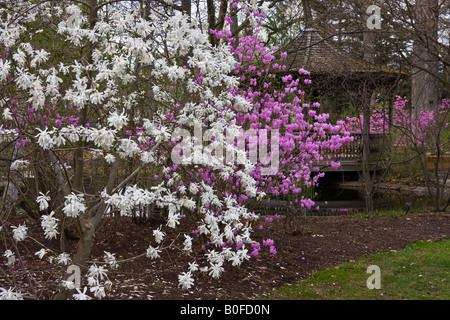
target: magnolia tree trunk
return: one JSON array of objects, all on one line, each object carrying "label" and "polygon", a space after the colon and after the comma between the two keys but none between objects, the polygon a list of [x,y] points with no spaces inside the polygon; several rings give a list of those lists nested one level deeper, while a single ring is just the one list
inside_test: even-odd
[{"label": "magnolia tree trunk", "polygon": [[[79,221],[81,228],[81,234],[80,239],[78,243],[78,248],[73,260],[73,265],[79,266],[83,270],[82,268],[85,267],[91,254],[91,252],[95,242],[95,235],[96,223],[93,223],[93,219],[84,219]],[[54,295],[53,300],[64,300],[68,299],[73,292],[69,290],[62,290]]]},{"label": "magnolia tree trunk", "polygon": [[[82,268],[85,267],[91,253],[95,240],[95,230],[100,219],[94,220],[91,212],[87,212],[79,217],[75,222],[80,238],[77,248],[78,248],[73,260],[73,264]],[[74,153],[74,175],[72,184],[72,188],[80,192],[84,192],[84,165],[85,161],[84,157],[85,149],[85,141],[78,141],[78,148]],[[89,0],[89,24],[91,29],[94,29],[96,23],[98,18],[98,0]],[[80,124],[86,125],[88,119],[89,107],[87,106],[81,110],[80,117]],[[54,300],[65,300],[70,296],[71,292],[68,290],[64,290],[54,295]],[[96,44],[90,44],[86,60],[90,63],[93,63],[92,54]],[[69,190],[66,191],[65,197],[69,194]],[[66,182],[61,181],[61,183],[66,184]]]},{"label": "magnolia tree trunk", "polygon": [[[14,172],[10,172],[10,175],[5,186],[2,199],[2,205],[0,208],[1,209],[0,216],[1,219],[6,219],[10,215],[13,210],[15,205],[19,198],[19,188],[20,188],[18,179],[16,177]],[[13,160],[19,159],[23,156],[24,152],[24,148],[16,148],[14,151]]]}]

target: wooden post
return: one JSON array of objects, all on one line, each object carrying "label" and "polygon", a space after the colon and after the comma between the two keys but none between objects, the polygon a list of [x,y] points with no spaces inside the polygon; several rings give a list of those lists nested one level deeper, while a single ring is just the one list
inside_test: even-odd
[{"label": "wooden post", "polygon": [[366,208],[366,212],[372,212],[374,208],[373,199],[373,180],[371,176],[370,160],[370,123],[371,103],[371,99],[373,91],[366,82],[363,85],[363,104],[362,108],[363,114],[362,142],[363,143],[362,164],[362,171],[364,187],[365,194]]}]

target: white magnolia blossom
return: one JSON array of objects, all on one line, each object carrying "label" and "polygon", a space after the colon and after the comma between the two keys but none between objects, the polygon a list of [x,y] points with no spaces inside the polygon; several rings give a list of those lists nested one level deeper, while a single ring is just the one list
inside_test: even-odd
[{"label": "white magnolia blossom", "polygon": [[49,205],[48,202],[49,201],[51,200],[50,196],[48,196],[48,191],[45,195],[41,192],[39,192],[39,196],[36,199],[36,201],[39,205],[39,210],[42,211],[47,209]]},{"label": "white magnolia blossom", "polygon": [[128,118],[125,113],[125,111],[124,111],[120,114],[117,113],[117,111],[115,111],[109,114],[111,115],[108,117],[108,121],[109,125],[115,127],[115,129],[120,130],[125,126],[126,126],[128,122]]},{"label": "white magnolia blossom", "polygon": [[116,159],[114,155],[112,154],[108,154],[106,155],[105,156],[105,161],[108,163],[114,163],[114,162]]},{"label": "white magnolia blossom", "polygon": [[190,272],[194,272],[199,270],[199,266],[195,260],[194,262],[190,262],[188,263],[189,265],[189,270]]},{"label": "white magnolia blossom", "polygon": [[21,171],[25,169],[29,166],[30,162],[28,160],[18,159],[13,162],[10,167],[11,170]]},{"label": "white magnolia blossom", "polygon": [[44,256],[48,251],[48,250],[43,248],[41,249],[34,254],[37,255],[40,260],[41,258],[41,261]]},{"label": "white magnolia blossom", "polygon": [[3,256],[4,256],[8,258],[14,256],[13,252],[9,249],[8,249],[4,252]]},{"label": "white magnolia blossom", "polygon": [[35,67],[43,62],[47,61],[49,57],[49,53],[47,52],[43,49],[34,52],[34,56],[32,60],[31,61],[30,66],[34,68]]},{"label": "white magnolia blossom", "polygon": [[63,213],[64,212],[66,216],[75,218],[79,216],[80,214],[85,212],[87,208],[85,204],[84,203],[84,198],[83,194],[79,194],[77,195],[74,193],[72,193],[64,198],[66,199],[63,209]]},{"label": "white magnolia blossom", "polygon": [[71,261],[70,255],[64,252],[57,256],[57,260],[56,258],[58,264],[67,265],[68,265],[72,262]]},{"label": "white magnolia blossom", "polygon": [[11,64],[9,60],[6,60],[0,59],[0,80],[2,81],[6,80],[9,74],[11,68]]},{"label": "white magnolia blossom", "polygon": [[184,245],[183,250],[187,252],[191,252],[192,250],[192,242],[193,238],[188,235],[184,235],[185,239],[184,243],[182,244]]},{"label": "white magnolia blossom", "polygon": [[109,150],[114,142],[116,137],[115,136],[116,133],[115,130],[109,130],[105,128],[97,129],[96,130],[95,128],[88,131],[88,141],[92,141],[99,147],[104,149],[105,150]]},{"label": "white magnolia blossom", "polygon": [[189,289],[193,286],[194,282],[191,272],[181,272],[183,273],[179,274],[178,278],[180,286],[184,289]]},{"label": "white magnolia blossom", "polygon": [[78,293],[73,294],[74,299],[77,300],[91,300],[92,298],[87,295],[86,292],[87,291],[87,287],[84,287],[83,291],[81,292],[79,288],[76,288],[76,290]]},{"label": "white magnolia blossom", "polygon": [[103,286],[99,285],[95,285],[90,288],[90,292],[93,292],[94,296],[100,299],[101,299],[106,296],[105,288]]},{"label": "white magnolia blossom", "polygon": [[9,120],[13,120],[12,113],[9,108],[5,108],[3,111],[3,118],[8,121]]},{"label": "white magnolia blossom", "polygon": [[13,291],[16,289],[14,288],[5,289],[0,287],[0,300],[23,300],[23,297],[21,293],[19,292]]},{"label": "white magnolia blossom", "polygon": [[57,230],[57,225],[58,219],[54,217],[55,212],[53,211],[48,215],[42,215],[41,218],[41,226],[44,231],[45,236],[47,239],[51,239],[56,238],[59,233]]},{"label": "white magnolia blossom", "polygon": [[160,243],[162,242],[166,234],[166,233],[160,230],[161,227],[158,228],[154,230],[153,231],[153,235],[155,239],[155,242],[159,244]]},{"label": "white magnolia blossom", "polygon": [[55,141],[52,135],[55,132],[51,131],[49,132],[47,128],[44,130],[38,129],[38,131],[41,131],[35,137],[38,138],[37,144],[38,142],[39,146],[43,148],[44,150],[53,148],[54,144],[55,146]]},{"label": "white magnolia blossom", "polygon": [[153,163],[155,162],[155,158],[152,152],[143,152],[140,158],[142,162],[142,163],[146,164]]},{"label": "white magnolia blossom", "polygon": [[230,261],[232,262],[232,266],[237,266],[241,265],[244,261],[249,259],[248,250],[244,248],[244,249],[238,251],[233,253],[229,260]]},{"label": "white magnolia blossom", "polygon": [[140,151],[141,151],[136,142],[130,139],[122,139],[121,138],[120,143],[118,150],[119,150],[119,155],[123,158],[128,158],[140,153]]},{"label": "white magnolia blossom", "polygon": [[175,228],[180,223],[179,219],[180,221],[181,215],[178,213],[176,213],[170,212],[167,219],[167,226],[171,228]]},{"label": "white magnolia blossom", "polygon": [[118,268],[119,265],[118,264],[116,259],[115,254],[105,251],[104,252],[104,259],[107,264],[112,268]]},{"label": "white magnolia blossom", "polygon": [[210,265],[209,271],[209,275],[216,279],[220,277],[222,273],[223,271],[224,273],[224,269],[221,262],[218,263]]},{"label": "white magnolia blossom", "polygon": [[72,290],[75,289],[76,286],[74,282],[72,281],[67,280],[63,280],[62,282],[62,286],[68,289],[68,290]]},{"label": "white magnolia blossom", "polygon": [[10,227],[13,229],[13,237],[17,242],[25,240],[26,236],[27,238],[27,233],[28,229],[25,224],[20,224],[18,227],[14,226]]},{"label": "white magnolia blossom", "polygon": [[98,266],[95,264],[93,264],[89,269],[89,276],[94,278],[96,279],[103,280],[103,278],[107,278],[107,271],[109,271],[102,266]]},{"label": "white magnolia blossom", "polygon": [[197,194],[197,193],[199,190],[199,186],[195,183],[191,183],[189,186],[189,190],[193,195]]},{"label": "white magnolia blossom", "polygon": [[147,250],[146,255],[149,258],[154,259],[158,258],[161,251],[158,247],[149,246]]},{"label": "white magnolia blossom", "polygon": [[72,125],[64,127],[60,130],[59,135],[64,139],[66,139],[72,143],[78,142],[80,139],[81,134],[83,133],[82,130],[84,130],[80,127],[75,127]]},{"label": "white magnolia blossom", "polygon": [[0,143],[9,142],[13,141],[18,135],[18,134],[15,130],[11,129],[8,129],[4,128],[3,124],[1,125],[0,126]]}]

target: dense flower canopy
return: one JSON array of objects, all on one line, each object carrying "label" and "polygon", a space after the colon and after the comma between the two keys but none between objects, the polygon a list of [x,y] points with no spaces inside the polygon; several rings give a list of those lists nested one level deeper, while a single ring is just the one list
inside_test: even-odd
[{"label": "dense flower canopy", "polygon": [[[250,200],[258,201],[282,194],[296,194],[302,207],[309,208],[315,204],[302,190],[317,184],[322,176],[319,165],[339,165],[324,155],[326,150],[334,150],[352,138],[342,125],[328,124],[328,115],[319,113],[320,103],[308,100],[305,91],[310,81],[308,72],[302,69],[294,75],[284,73],[283,59],[287,56],[277,48],[268,48],[261,41],[258,29],[265,15],[254,1],[234,1],[230,7],[237,10],[239,19],[248,18],[249,24],[243,36],[233,36],[230,30],[233,20],[227,14],[223,30],[214,30],[179,12],[167,16],[155,9],[147,17],[137,8],[93,1],[94,7],[71,2],[21,1],[2,5],[0,10],[2,55],[0,63],[1,104],[0,142],[10,156],[10,172],[13,179],[24,179],[31,174],[39,177],[38,190],[28,189],[26,194],[34,200],[46,238],[54,240],[61,231],[61,219],[75,222],[81,235],[92,240],[95,229],[101,219],[114,215],[131,216],[150,207],[163,210],[166,222],[155,230],[144,255],[150,259],[159,259],[161,251],[167,249],[165,228],[175,229],[186,220],[195,221],[196,229],[190,234],[184,234],[180,246],[189,255],[196,247],[193,242],[201,242],[206,264],[200,266],[194,260],[179,277],[180,287],[190,289],[196,272],[207,271],[212,278],[219,278],[227,263],[237,267],[265,248],[275,255],[277,246],[269,239],[263,239],[262,246],[252,236],[252,225],[260,217],[247,207]],[[90,290],[74,287],[70,281],[62,282],[75,299],[87,299],[91,293],[99,299],[105,296],[104,288],[110,285],[106,269],[118,267],[114,254],[107,252],[103,266],[92,265],[86,275]],[[35,254],[41,259],[50,255],[54,263],[86,265],[93,244],[82,242],[73,256],[44,248]],[[27,233],[26,225],[10,226],[2,220],[3,227],[12,228],[14,241],[24,241]],[[11,290],[2,289],[1,298],[14,298]],[[212,33],[217,39],[213,45],[209,39]],[[86,173],[94,178],[89,184]]]}]

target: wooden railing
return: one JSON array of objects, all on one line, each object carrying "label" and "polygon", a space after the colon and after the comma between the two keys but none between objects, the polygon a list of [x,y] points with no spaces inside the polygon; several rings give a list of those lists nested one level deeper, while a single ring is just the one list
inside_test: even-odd
[{"label": "wooden railing", "polygon": [[352,134],[355,139],[344,144],[339,148],[335,150],[329,150],[329,149],[324,152],[324,157],[328,158],[328,156],[331,156],[331,159],[348,160],[353,160],[357,161],[357,160],[361,159],[363,148],[363,143],[362,134],[356,133]]},{"label": "wooden railing", "polygon": [[[352,161],[350,160],[358,161],[362,159],[363,147],[364,147],[363,140],[363,133],[352,133],[351,135],[355,139],[344,144],[339,148],[335,150],[327,150],[324,152],[324,156],[331,156],[332,159],[338,159],[342,161]],[[378,133],[372,133],[369,135],[370,141],[370,152],[372,155],[377,154],[382,151],[381,150],[383,135]]]}]

